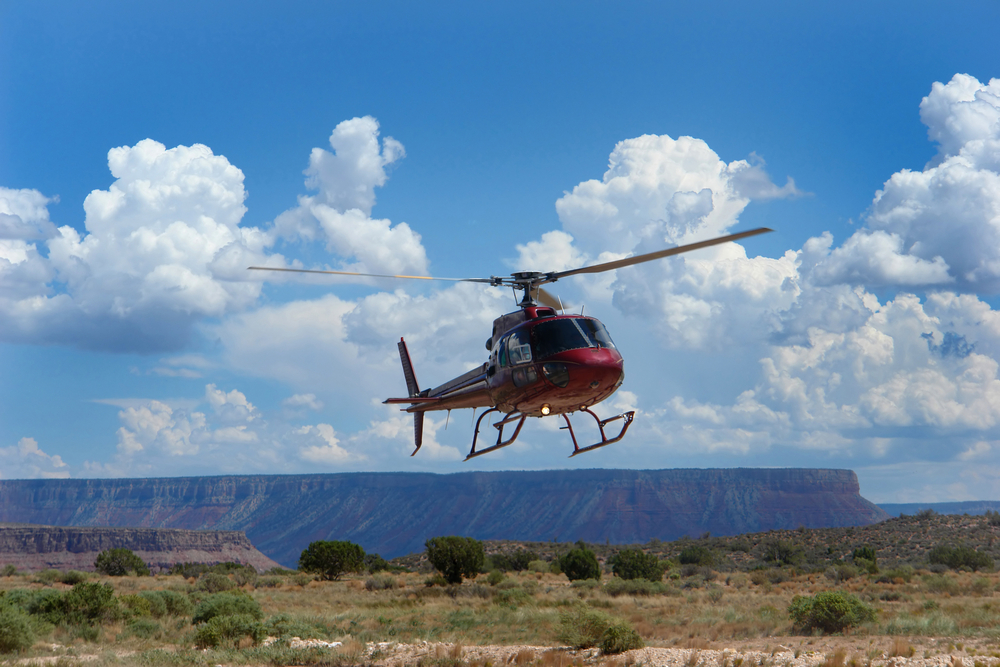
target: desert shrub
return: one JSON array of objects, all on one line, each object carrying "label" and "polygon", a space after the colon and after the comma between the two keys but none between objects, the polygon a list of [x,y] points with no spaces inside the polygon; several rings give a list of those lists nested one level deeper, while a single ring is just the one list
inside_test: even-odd
[{"label": "desert shrub", "polygon": [[503,572],[498,569],[490,571],[487,577],[487,583],[492,586],[499,584],[504,581],[506,577]]},{"label": "desert shrub", "polygon": [[241,587],[249,585],[251,586],[255,586],[259,578],[259,576],[255,568],[251,566],[245,566],[240,569],[234,570],[231,574],[232,579],[237,586]]},{"label": "desert shrub", "polygon": [[763,549],[762,556],[766,562],[773,562],[779,565],[796,565],[802,562],[805,558],[804,547],[788,541],[775,539],[766,541],[762,545]]},{"label": "desert shrub", "polygon": [[0,603],[0,653],[13,653],[25,650],[31,647],[35,640],[35,636],[31,626],[31,620],[28,614],[18,607]]},{"label": "desert shrub", "polygon": [[992,526],[1000,526],[1000,512],[995,511],[991,510],[986,510],[984,515],[986,520],[987,525]]},{"label": "desert shrub", "polygon": [[168,573],[172,575],[178,575],[187,578],[198,577],[210,570],[211,564],[203,563],[180,562],[182,563],[176,563],[170,568]]},{"label": "desert shrub", "polygon": [[683,565],[710,566],[716,562],[716,557],[714,552],[707,547],[700,545],[694,545],[683,548],[678,557],[679,562]]},{"label": "desert shrub", "polygon": [[284,578],[280,576],[263,576],[258,579],[256,586],[258,588],[276,588],[281,586],[284,582]]},{"label": "desert shrub", "polygon": [[443,586],[447,586],[449,582],[439,573],[436,573],[431,576],[426,578],[424,581],[424,585],[427,587]]},{"label": "desert shrub", "polygon": [[528,566],[528,570],[532,572],[542,573],[546,573],[550,572],[550,563],[546,561],[540,559],[529,562]]},{"label": "desert shrub", "polygon": [[584,543],[578,542],[576,547],[572,549],[558,559],[560,569],[570,581],[586,580],[590,579],[599,580],[601,576],[601,569],[594,552],[587,548]]},{"label": "desert shrub", "polygon": [[167,615],[178,617],[184,617],[191,616],[194,611],[194,606],[188,596],[176,591],[163,590],[159,591],[152,591],[148,593],[157,593],[166,606],[166,611]]},{"label": "desert shrub", "polygon": [[129,575],[144,576],[150,575],[149,569],[145,562],[131,550],[126,548],[115,548],[100,552],[95,560],[94,567],[97,572],[110,576],[125,576]]},{"label": "desert shrub", "polygon": [[957,582],[949,576],[942,574],[930,574],[922,577],[923,584],[927,591],[934,594],[945,595],[956,595],[959,591],[959,587]]},{"label": "desert shrub", "polygon": [[648,596],[666,593],[667,588],[661,581],[651,581],[644,579],[621,579],[616,577],[611,579],[604,587],[605,593],[613,597],[625,595],[634,596]]},{"label": "desert shrub", "polygon": [[[167,615],[167,606],[163,596],[159,595],[162,591],[143,591],[135,596],[144,600],[148,606],[148,615],[154,618],[161,618]],[[123,600],[121,595],[119,599],[120,603],[125,604]]]},{"label": "desert shrub", "polygon": [[429,561],[442,575],[449,584],[460,584],[463,578],[473,578],[479,573],[485,562],[485,555],[482,543],[474,538],[455,536],[431,537],[425,544]]},{"label": "desert shrub", "polygon": [[823,591],[813,597],[803,596],[795,596],[787,609],[797,631],[810,632],[817,630],[827,633],[842,632],[844,629],[876,621],[876,611],[853,595],[838,591]]},{"label": "desert shrub", "polygon": [[493,600],[495,604],[504,605],[515,608],[528,603],[532,600],[532,595],[527,589],[520,587],[513,587],[509,588],[499,588],[493,592]]},{"label": "desert shrub", "polygon": [[236,588],[236,584],[225,574],[214,572],[205,572],[198,580],[195,585],[195,589],[211,593],[217,593],[231,590]]},{"label": "desert shrub", "polygon": [[130,612],[133,617],[152,616],[152,605],[148,598],[135,594],[123,595],[118,597],[118,602],[122,607]]},{"label": "desert shrub", "polygon": [[741,540],[737,540],[732,542],[727,545],[728,550],[732,552],[736,552],[749,553],[751,549],[751,545],[747,541]]},{"label": "desert shrub", "polygon": [[222,647],[239,648],[242,641],[246,638],[251,639],[254,645],[259,644],[266,636],[265,626],[259,618],[246,614],[216,616],[199,625],[196,629],[194,637],[194,644],[199,648],[213,648]]},{"label": "desert shrub", "polygon": [[34,581],[41,584],[49,586],[61,579],[62,573],[56,569],[45,569],[35,574]]},{"label": "desert shrub", "polygon": [[940,564],[956,570],[963,567],[976,571],[983,569],[992,570],[994,566],[993,559],[985,553],[981,553],[970,547],[960,545],[953,547],[941,545],[931,549],[928,555],[928,559],[931,564]]},{"label": "desert shrub", "polygon": [[580,604],[559,613],[559,623],[558,640],[576,649],[591,648],[597,646],[605,653],[616,653],[642,646],[642,640],[632,627],[626,621]]},{"label": "desert shrub", "polygon": [[613,556],[610,560],[613,572],[617,577],[627,580],[643,579],[650,581],[657,581],[661,580],[667,564],[653,554],[648,554],[638,549],[624,549]]},{"label": "desert shrub", "polygon": [[373,553],[364,555],[364,569],[368,571],[371,574],[375,574],[390,569],[390,564],[377,553]]},{"label": "desert shrub", "polygon": [[925,520],[937,516],[937,512],[931,508],[927,508],[919,511],[914,515],[918,520]]},{"label": "desert shrub", "polygon": [[616,654],[635,649],[643,648],[644,644],[642,639],[638,632],[630,625],[624,622],[616,622],[609,626],[604,632],[598,645],[603,654]]},{"label": "desert shrub", "polygon": [[529,569],[529,564],[539,558],[537,554],[531,551],[523,549],[495,554],[490,557],[494,567],[503,572],[520,572]]},{"label": "desert shrub", "polygon": [[288,614],[280,613],[267,619],[264,626],[267,635],[282,638],[298,637],[302,639],[309,639],[324,638],[329,634],[324,626],[295,618]]},{"label": "desert shrub", "polygon": [[316,541],[309,544],[307,548],[301,553],[299,561],[299,569],[304,572],[317,574],[322,580],[338,580],[344,573],[361,571],[365,564],[364,560],[365,556],[364,550],[359,545],[346,541]]},{"label": "desert shrub", "polygon": [[9,577],[13,576],[17,574],[17,567],[12,564],[7,564],[0,571],[0,576]]},{"label": "desert shrub", "polygon": [[88,577],[87,573],[75,570],[69,570],[69,571],[62,573],[59,579],[60,582],[71,586],[86,581]]},{"label": "desert shrub", "polygon": [[131,621],[126,625],[125,632],[126,635],[146,639],[157,637],[162,633],[162,627],[158,622],[149,618],[138,618]]},{"label": "desert shrub", "polygon": [[197,624],[206,622],[213,618],[223,616],[251,616],[256,620],[260,620],[264,617],[260,606],[251,596],[239,591],[212,594],[208,596],[198,604],[194,611],[192,623]]},{"label": "desert shrub", "polygon": [[71,624],[91,623],[115,620],[121,616],[121,610],[111,585],[94,582],[85,582],[77,584],[63,596],[62,603],[66,621]]},{"label": "desert shrub", "polygon": [[397,580],[393,577],[389,575],[377,575],[370,578],[365,581],[365,587],[367,591],[389,590],[398,588],[399,585]]}]

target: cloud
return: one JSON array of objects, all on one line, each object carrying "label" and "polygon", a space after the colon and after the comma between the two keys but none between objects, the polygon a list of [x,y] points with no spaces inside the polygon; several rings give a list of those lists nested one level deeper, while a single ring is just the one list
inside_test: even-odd
[{"label": "cloud", "polygon": [[9,479],[20,478],[68,478],[70,474],[67,464],[57,455],[49,455],[40,449],[35,438],[25,437],[19,440],[17,445],[0,449],[0,477]]},{"label": "cloud", "polygon": [[299,206],[280,214],[269,232],[273,239],[294,242],[324,241],[327,249],[343,258],[357,258],[358,262],[337,264],[337,269],[365,273],[426,275],[428,262],[420,237],[405,222],[393,226],[389,220],[371,218],[371,212],[375,202],[375,188],[383,186],[388,178],[386,169],[406,154],[402,144],[388,136],[379,143],[379,124],[373,117],[367,116],[340,122],[329,139],[334,153],[318,148],[313,149],[306,175],[306,188],[318,191],[313,195],[299,197]]},{"label": "cloud", "polygon": [[921,118],[928,128],[928,137],[939,143],[939,155],[922,171],[901,170],[892,176],[877,193],[865,219],[865,226],[816,267],[817,275],[826,282],[851,282],[864,285],[931,286],[946,285],[962,292],[996,293],[1000,290],[1000,110],[1000,80],[995,79],[984,85],[969,75],[958,74],[947,84],[935,83],[921,104]]},{"label": "cloud", "polygon": [[288,408],[307,408],[311,410],[319,410],[323,407],[323,403],[316,398],[315,394],[296,394],[282,401],[282,405]]}]

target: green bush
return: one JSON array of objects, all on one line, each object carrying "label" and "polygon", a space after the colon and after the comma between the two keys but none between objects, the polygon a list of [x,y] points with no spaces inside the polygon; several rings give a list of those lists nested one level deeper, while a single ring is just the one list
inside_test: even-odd
[{"label": "green bush", "polygon": [[426,541],[425,545],[428,558],[431,563],[442,575],[449,584],[460,584],[463,578],[473,578],[478,575],[485,562],[485,555],[482,543],[474,538],[455,536],[434,537]]},{"label": "green bush", "polygon": [[599,647],[603,653],[618,653],[635,648],[641,648],[643,644],[641,638],[635,630],[625,621],[581,604],[561,612],[559,618],[560,624],[557,639],[573,648],[580,649]]},{"label": "green bush", "polygon": [[56,569],[45,569],[35,574],[34,580],[38,583],[49,586],[62,578],[62,573]]},{"label": "green bush", "polygon": [[125,635],[133,636],[144,639],[151,639],[162,635],[162,627],[157,621],[147,618],[137,618],[128,623],[125,629]]},{"label": "green bush", "polygon": [[0,653],[13,653],[25,650],[32,646],[35,640],[35,636],[31,626],[31,619],[25,611],[15,606],[0,603]]},{"label": "green bush", "polygon": [[778,565],[799,565],[805,558],[805,552],[803,547],[794,543],[783,540],[769,540],[763,543],[763,552],[762,556],[764,561],[776,563]]},{"label": "green bush", "polygon": [[61,574],[59,580],[60,582],[71,586],[85,581],[89,578],[87,573],[75,570],[70,570]]},{"label": "green bush", "polygon": [[634,596],[646,596],[662,594],[666,593],[668,589],[666,585],[659,581],[651,581],[644,579],[633,579],[629,580],[616,578],[612,578],[604,587],[604,590],[607,595],[614,597],[625,595]]},{"label": "green bush", "polygon": [[660,581],[667,566],[666,562],[661,561],[656,555],[646,553],[639,549],[624,549],[613,556],[610,560],[613,572],[617,577],[627,580],[644,579],[650,581]]},{"label": "green bush", "polygon": [[226,575],[218,572],[207,572],[200,576],[195,585],[196,590],[204,591],[210,593],[216,593],[233,590],[238,586]]},{"label": "green bush", "polygon": [[152,615],[152,605],[148,598],[135,594],[124,595],[119,596],[118,601],[121,606],[129,611],[133,617],[147,617]]},{"label": "green bush", "polygon": [[837,591],[823,591],[813,597],[803,596],[795,596],[787,609],[797,631],[810,632],[817,630],[827,633],[841,632],[847,628],[876,621],[876,613],[873,608],[865,604],[854,595]]},{"label": "green bush", "polygon": [[528,570],[532,572],[543,573],[547,573],[551,571],[551,564],[544,560],[539,559],[529,562],[528,566]]},{"label": "green bush", "polygon": [[359,545],[345,541],[316,541],[309,544],[307,548],[301,553],[299,561],[299,568],[302,572],[315,573],[323,580],[338,580],[344,573],[361,571],[365,565],[365,552]]},{"label": "green bush", "polygon": [[370,575],[390,569],[390,565],[386,560],[376,553],[364,555],[364,567]]},{"label": "green bush", "polygon": [[225,616],[250,616],[257,620],[262,620],[263,614],[260,605],[250,596],[240,591],[213,594],[208,596],[197,605],[194,612],[192,623],[197,624],[206,622],[216,617]]},{"label": "green bush", "polygon": [[[167,606],[162,596],[158,595],[161,591],[143,591],[135,596],[144,600],[148,606],[148,615],[154,618],[161,618],[167,615]],[[121,604],[126,606],[123,598],[126,596],[120,596],[119,600]]]},{"label": "green bush", "polygon": [[538,555],[531,551],[523,549],[495,554],[490,557],[494,568],[504,572],[520,572],[529,569],[529,564],[533,561],[538,560]]},{"label": "green bush", "polygon": [[499,584],[505,580],[506,578],[505,574],[501,571],[496,568],[488,573],[487,578],[487,583],[492,586]]},{"label": "green bush", "polygon": [[119,619],[122,614],[112,586],[95,582],[85,582],[77,584],[63,596],[62,603],[66,622],[70,624],[91,624]]},{"label": "green bush", "polygon": [[559,567],[570,581],[593,579],[599,580],[601,576],[601,569],[594,552],[587,548],[584,543],[578,542],[576,547],[559,558]]},{"label": "green bush", "polygon": [[212,648],[223,647],[238,648],[243,638],[250,638],[256,646],[266,637],[266,628],[259,618],[245,614],[238,615],[216,616],[199,625],[196,629],[194,637],[194,644],[199,648]]},{"label": "green bush", "polygon": [[679,562],[683,565],[713,566],[716,561],[715,553],[707,547],[699,545],[694,545],[683,548],[678,557]]},{"label": "green bush", "polygon": [[108,576],[124,576],[129,575],[146,576],[150,574],[148,567],[142,559],[128,548],[115,548],[99,552],[94,564],[95,570]]},{"label": "green bush", "polygon": [[931,549],[928,555],[928,559],[931,564],[941,564],[956,570],[963,567],[967,567],[973,571],[977,571],[981,569],[992,570],[995,565],[993,559],[985,553],[981,553],[970,547],[962,546],[951,547],[942,545]]},{"label": "green bush", "polygon": [[7,564],[0,571],[0,576],[9,577],[13,576],[17,574],[17,567],[12,564]]},{"label": "green bush", "polygon": [[624,622],[618,622],[609,626],[604,632],[598,645],[603,654],[616,654],[635,649],[643,648],[644,643],[638,632],[628,624]]},{"label": "green bush", "polygon": [[153,614],[156,615],[158,607],[157,603],[152,600],[156,598],[161,601],[165,607],[165,615],[180,617],[192,616],[194,610],[194,606],[187,595],[176,591],[164,590],[157,591],[145,591],[139,595],[149,598],[153,607]]}]

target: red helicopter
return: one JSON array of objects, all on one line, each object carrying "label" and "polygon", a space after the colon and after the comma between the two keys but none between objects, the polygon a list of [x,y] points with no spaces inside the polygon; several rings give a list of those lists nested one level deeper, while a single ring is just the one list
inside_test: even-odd
[{"label": "red helicopter", "polygon": [[[525,271],[501,277],[461,279],[263,267],[247,267],[256,270],[481,283],[523,291],[518,310],[494,319],[492,336],[485,342],[490,355],[487,362],[433,389],[420,390],[404,339],[397,344],[409,397],[385,399],[384,403],[409,405],[403,410],[414,414],[415,455],[422,445],[424,412],[432,411],[488,407],[476,421],[471,450],[465,460],[504,448],[515,441],[528,417],[562,416],[575,446],[570,457],[621,441],[634,418],[634,410],[601,420],[590,408],[611,396],[624,381],[623,359],[603,324],[595,318],[572,314],[557,314],[562,308],[561,302],[540,287],[572,275],[600,273],[773,231],[767,228],[758,228],[726,236],[572,270],[545,273]],[[580,448],[568,415],[578,411],[591,415],[597,423],[602,441]],[[503,417],[492,425],[499,431],[495,445],[476,450],[481,421],[491,413],[503,413]],[[606,424],[622,419],[622,429],[612,438],[605,433]],[[516,422],[512,436],[504,440],[504,427]]]}]

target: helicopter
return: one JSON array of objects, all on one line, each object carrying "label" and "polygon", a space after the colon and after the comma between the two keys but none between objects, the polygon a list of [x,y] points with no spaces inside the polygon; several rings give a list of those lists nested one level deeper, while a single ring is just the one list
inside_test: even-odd
[{"label": "helicopter", "polygon": [[[516,441],[528,417],[562,416],[574,446],[571,457],[621,441],[634,419],[635,411],[628,411],[602,420],[590,408],[610,397],[624,382],[624,361],[604,325],[597,318],[565,313],[561,301],[540,287],[574,275],[601,273],[774,231],[764,227],[585,267],[555,272],[518,271],[508,277],[470,278],[445,278],[251,266],[247,269],[367,277],[481,283],[496,287],[508,286],[523,293],[517,310],[494,319],[492,333],[485,343],[490,358],[481,365],[434,388],[421,390],[403,337],[397,345],[409,396],[385,399],[384,404],[407,405],[401,410],[414,414],[414,456],[422,448],[424,413],[431,411],[487,408],[477,419],[467,460],[507,447]],[[580,447],[569,416],[577,412],[584,412],[595,419],[602,440],[594,444]],[[498,432],[495,444],[477,450],[478,437],[483,419],[496,412],[501,418],[493,424]],[[619,433],[609,438],[604,426],[621,420]],[[504,440],[504,429],[513,423],[513,433]]]}]

